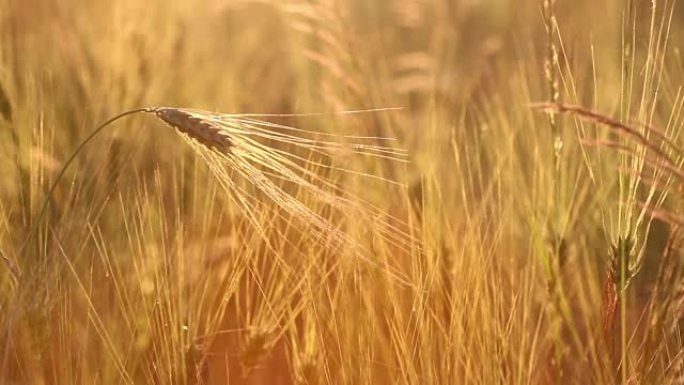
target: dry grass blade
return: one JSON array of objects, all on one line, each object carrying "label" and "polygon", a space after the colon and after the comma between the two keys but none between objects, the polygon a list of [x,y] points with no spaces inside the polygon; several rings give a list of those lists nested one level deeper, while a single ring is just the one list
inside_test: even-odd
[{"label": "dry grass blade", "polygon": [[[674,163],[668,155],[655,143],[636,129],[617,120],[602,114],[584,108],[580,106],[571,105],[556,103],[532,103],[531,107],[537,109],[558,113],[568,113],[576,115],[589,122],[601,124],[613,129],[628,136],[655,153],[669,163]],[[654,135],[658,140],[677,152],[681,152],[681,149],[661,132],[648,126],[646,126],[647,132]]]},{"label": "dry grass blade", "polygon": [[684,219],[668,210],[655,208],[649,205],[644,204],[640,202],[637,202],[641,207],[653,217],[661,221],[669,224],[678,228],[684,228]]},{"label": "dry grass blade", "polygon": [[[684,171],[673,162],[669,162],[656,155],[654,156],[647,156],[644,158],[644,162],[655,170],[664,170],[670,173],[673,177],[677,178],[680,182],[684,182]],[[631,156],[636,156],[634,150],[625,144],[616,141],[608,140],[590,140],[584,139],[580,141],[585,146],[609,148],[613,149],[620,153]],[[653,180],[649,180],[647,176],[643,175],[639,175],[639,178],[644,182],[656,187],[657,182]],[[620,170],[637,177],[637,174],[632,170]]]}]

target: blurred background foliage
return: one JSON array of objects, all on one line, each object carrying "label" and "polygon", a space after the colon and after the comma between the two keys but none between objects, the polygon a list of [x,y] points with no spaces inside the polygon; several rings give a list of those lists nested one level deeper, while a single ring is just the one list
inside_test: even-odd
[{"label": "blurred background foliage", "polygon": [[[555,67],[562,102],[601,112],[623,122],[638,122],[661,128],[675,143],[681,143],[684,7],[671,1],[556,1],[551,42],[545,28],[543,2],[532,0],[113,0],[0,0],[0,247],[5,263],[0,270],[0,384],[183,383],[370,384],[523,383],[675,383],[681,376],[679,253],[666,251],[672,221],[635,222],[653,185],[666,184],[655,193],[656,208],[679,219],[681,188],[661,170],[641,170],[628,155],[607,146],[582,146],[588,140],[619,140],[635,158],[644,149],[600,125],[570,117],[559,117],[560,136],[556,139],[545,114],[531,108],[531,103],[551,100],[545,68],[551,43],[560,51]],[[408,250],[372,240],[374,257],[407,273],[411,286],[395,282],[376,269],[339,262],[340,257],[276,220],[269,227],[273,249],[253,232],[196,155],[163,125],[142,115],[122,121],[86,148],[54,193],[48,218],[36,223],[36,213],[65,160],[95,125],[122,111],[143,106],[176,106],[228,113],[307,113],[394,107],[403,109],[343,117],[333,114],[270,120],[320,132],[397,138],[396,146],[409,150],[407,165],[340,154],[329,161],[400,182],[401,186],[332,174],[327,177],[391,215],[410,235]],[[606,301],[613,250],[625,236],[632,240],[640,269],[625,294],[618,327],[605,326],[612,313]],[[373,234],[373,223],[339,223],[349,233]],[[558,167],[554,166],[554,141],[563,144]],[[23,244],[32,226],[39,229],[36,242]],[[633,196],[623,191],[632,181],[640,187]]]}]

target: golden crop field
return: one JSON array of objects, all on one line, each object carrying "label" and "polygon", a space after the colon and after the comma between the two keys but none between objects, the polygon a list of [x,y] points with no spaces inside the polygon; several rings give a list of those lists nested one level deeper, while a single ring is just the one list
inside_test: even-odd
[{"label": "golden crop field", "polygon": [[483,384],[683,384],[684,375],[684,4],[663,0],[0,0],[0,385],[95,384]]}]

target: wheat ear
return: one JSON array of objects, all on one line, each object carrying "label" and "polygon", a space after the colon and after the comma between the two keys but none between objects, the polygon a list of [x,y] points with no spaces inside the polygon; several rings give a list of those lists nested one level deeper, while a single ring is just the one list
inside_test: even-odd
[{"label": "wheat ear", "polygon": [[232,144],[231,140],[228,135],[213,123],[209,122],[180,109],[164,107],[151,109],[156,116],[167,124],[212,150],[227,154]]},{"label": "wheat ear", "polygon": [[[99,126],[81,142],[65,163],[50,188],[40,211],[22,247],[22,253],[32,239],[51,202],[51,198],[56,187],[75,158],[94,137],[120,118],[142,112],[152,113],[159,119],[180,133],[207,163],[223,187],[231,196],[234,202],[240,206],[259,231],[263,232],[255,213],[255,204],[242,194],[249,194],[235,182],[229,173],[235,172],[263,192],[280,207],[309,225],[313,225],[313,233],[315,238],[329,242],[336,246],[347,246],[356,244],[326,219],[313,211],[303,203],[279,187],[271,178],[292,182],[304,188],[319,201],[338,208],[355,208],[362,211],[369,208],[358,206],[336,186],[297,162],[307,160],[260,143],[256,139],[273,140],[294,145],[298,148],[321,154],[328,150],[344,147],[343,143],[327,140],[317,140],[270,130],[274,128],[304,134],[308,131],[253,120],[241,115],[231,115],[210,113],[205,111],[166,107],[150,107],[130,110],[117,115]],[[404,153],[381,145],[357,144],[348,147],[353,153],[402,161]],[[393,228],[383,229],[383,235],[398,243],[391,235],[397,231]],[[384,138],[350,137],[337,137],[363,140]]]}]

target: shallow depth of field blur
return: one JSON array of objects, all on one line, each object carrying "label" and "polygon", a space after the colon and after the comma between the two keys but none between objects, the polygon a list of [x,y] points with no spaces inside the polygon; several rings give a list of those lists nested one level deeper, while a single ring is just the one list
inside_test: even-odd
[{"label": "shallow depth of field blur", "polygon": [[[669,0],[207,0],[0,0],[0,384],[675,384],[684,382],[684,239],[680,229],[684,222],[684,91],[684,5]],[[323,205],[288,182],[281,187],[335,226],[353,245],[331,248],[256,189],[243,188],[255,200],[260,230],[232,200],[197,153],[170,128],[151,115],[135,115],[115,122],[80,152],[51,195],[48,190],[71,154],[97,125],[125,110],[149,106],[185,107],[225,113],[316,114],[260,117],[267,121],[334,135],[395,138],[384,144],[407,151],[407,163],[369,157],[350,151],[301,155],[310,169],[355,198],[351,206],[368,208],[366,215],[345,215],[344,208]],[[352,115],[340,111],[385,109]],[[44,216],[38,214],[47,198],[51,202]],[[358,246],[364,255],[344,252]]]}]

